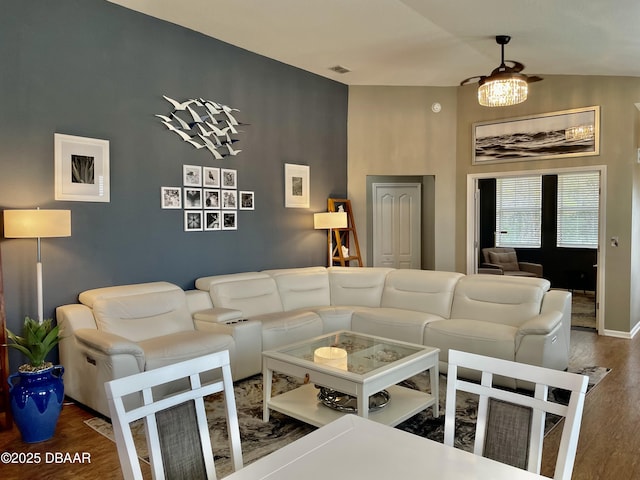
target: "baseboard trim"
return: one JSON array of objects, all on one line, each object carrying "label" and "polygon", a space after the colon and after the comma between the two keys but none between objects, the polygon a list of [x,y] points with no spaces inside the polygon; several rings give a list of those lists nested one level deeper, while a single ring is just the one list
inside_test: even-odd
[{"label": "baseboard trim", "polygon": [[637,323],[631,331],[632,332],[625,332],[621,331],[604,329],[602,332],[602,335],[607,336],[619,338],[629,339],[630,340],[634,338],[636,334],[640,331],[640,323]]}]

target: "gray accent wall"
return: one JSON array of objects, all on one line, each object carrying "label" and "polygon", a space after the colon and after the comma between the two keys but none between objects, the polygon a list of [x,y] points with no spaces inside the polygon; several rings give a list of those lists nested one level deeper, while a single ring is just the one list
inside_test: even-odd
[{"label": "gray accent wall", "polygon": [[[313,230],[312,213],[326,210],[327,196],[346,196],[348,87],[188,30],[100,0],[15,1],[1,0],[0,31],[0,210],[33,207],[72,210],[72,238],[42,239],[45,317],[53,317],[56,305],[76,302],[79,291],[108,285],[167,280],[189,290],[198,276],[262,269],[326,264],[326,232]],[[255,211],[238,211],[238,231],[183,232],[183,211],[160,209],[160,186],[181,186],[183,164],[232,168],[238,171],[238,190],[255,191]],[[111,203],[54,201],[54,132],[110,140]],[[180,100],[201,97],[240,109],[239,118],[247,124],[234,147],[244,150],[237,156],[215,161],[206,150],[197,150],[166,129],[154,115],[171,111],[162,94]],[[36,240],[0,238],[8,328],[19,331],[24,315],[36,316],[35,262]],[[284,163],[310,165],[310,209],[284,208]],[[12,354],[11,362],[14,367],[23,361]]]}]

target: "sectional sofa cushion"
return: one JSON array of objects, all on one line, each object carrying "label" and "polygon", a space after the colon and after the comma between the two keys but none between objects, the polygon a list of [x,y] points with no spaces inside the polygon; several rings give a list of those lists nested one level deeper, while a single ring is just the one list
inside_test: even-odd
[{"label": "sectional sofa cushion", "polygon": [[491,275],[475,275],[461,278],[457,283],[454,294],[450,316],[451,319],[460,319],[479,320],[518,327],[527,320],[540,314],[540,309],[543,297],[549,286],[549,282],[543,279],[521,278],[513,278]]},{"label": "sectional sofa cushion", "polygon": [[193,331],[194,327],[192,317],[187,305],[184,291],[176,287],[170,290],[117,297],[106,296],[93,300],[93,310],[98,330],[109,333],[115,334],[134,342],[138,342],[152,338],[169,335],[184,331]]},{"label": "sectional sofa cushion", "polygon": [[337,267],[328,268],[331,297],[331,304],[335,306],[356,306],[379,307],[381,302],[381,298],[385,283],[386,275],[394,269],[388,268],[369,267],[365,268]]},{"label": "sectional sofa cushion", "polygon": [[323,322],[323,333],[328,333],[339,330],[351,330],[352,326],[352,320],[353,308],[346,306],[327,306],[323,307],[318,307],[311,309],[319,315]]},{"label": "sectional sofa cushion", "polygon": [[245,318],[250,318],[258,315],[278,312],[282,312],[283,308],[277,286],[273,278],[267,277],[265,278],[253,278],[245,280],[211,284],[210,289],[210,294],[214,306],[221,306],[225,308],[240,310]]},{"label": "sectional sofa cushion", "polygon": [[178,332],[165,336],[152,338],[139,342],[138,345],[144,350],[145,358],[145,364],[144,369],[149,370],[168,365],[185,360],[208,354],[212,352],[230,350],[230,355],[233,355],[235,348],[233,337],[226,335],[215,335],[194,330]]},{"label": "sectional sofa cushion", "polygon": [[274,270],[265,271],[275,280],[284,311],[290,311],[296,309],[323,306],[329,306],[331,303],[329,281],[326,269],[322,267],[309,267],[309,268]]},{"label": "sectional sofa cushion", "polygon": [[262,324],[262,350],[268,350],[317,336],[323,334],[323,326],[321,318],[315,313],[311,311],[300,310],[291,312],[279,312],[253,317],[252,320],[259,320]]},{"label": "sectional sofa cushion", "polygon": [[240,272],[238,273],[226,274],[203,277],[197,278],[195,281],[195,285],[198,290],[206,291],[210,291],[211,286],[218,283],[225,283],[235,281],[240,281],[258,278],[269,278],[268,274],[261,272]]},{"label": "sectional sofa cushion", "polygon": [[444,320],[443,317],[425,312],[401,309],[397,308],[371,308],[359,307],[354,310],[351,321],[351,329],[356,332],[398,340],[413,343],[422,343],[425,326],[430,322],[439,321]]},{"label": "sectional sofa cushion", "polygon": [[443,318],[448,318],[454,293],[458,280],[465,275],[459,273],[436,271],[402,269],[392,271],[387,274],[380,306],[385,307],[432,313]]}]

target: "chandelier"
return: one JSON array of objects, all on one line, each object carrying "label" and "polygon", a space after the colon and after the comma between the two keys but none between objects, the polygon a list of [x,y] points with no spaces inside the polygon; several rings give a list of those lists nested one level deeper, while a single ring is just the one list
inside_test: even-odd
[{"label": "chandelier", "polygon": [[527,98],[528,94],[528,82],[519,74],[514,73],[512,74],[507,74],[502,78],[486,79],[484,82],[480,80],[478,91],[478,101],[480,105],[490,107],[510,106],[524,102]]},{"label": "chandelier", "polygon": [[524,102],[528,97],[528,83],[542,80],[542,78],[535,76],[528,76],[521,73],[525,66],[521,63],[516,61],[504,59],[504,46],[510,42],[510,36],[504,35],[498,35],[495,40],[501,47],[501,64],[488,75],[474,76],[461,81],[461,85],[465,85],[469,83],[478,82],[478,101],[481,106],[496,107],[515,105]]}]

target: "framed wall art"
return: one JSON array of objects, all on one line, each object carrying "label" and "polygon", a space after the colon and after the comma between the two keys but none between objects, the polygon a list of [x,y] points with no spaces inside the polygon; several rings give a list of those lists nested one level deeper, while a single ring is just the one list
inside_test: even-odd
[{"label": "framed wall art", "polygon": [[237,230],[237,211],[222,211],[222,230]]},{"label": "framed wall art", "polygon": [[309,166],[305,165],[289,164],[285,164],[285,176],[284,180],[285,190],[285,208],[309,208],[310,197],[309,194]]},{"label": "framed wall art", "polygon": [[161,207],[164,209],[182,209],[182,187],[161,187]]},{"label": "framed wall art", "polygon": [[110,202],[109,149],[109,141],[105,140],[54,133],[55,182],[55,200],[94,202]]},{"label": "framed wall art", "polygon": [[183,185],[186,186],[197,187],[202,186],[202,167],[198,166],[190,165],[183,165]]},{"label": "framed wall art", "polygon": [[221,172],[221,187],[227,189],[237,189],[237,171],[232,169],[226,169],[222,168],[220,174]]},{"label": "framed wall art", "polygon": [[205,219],[204,230],[209,231],[221,230],[221,211],[205,211]]},{"label": "framed wall art", "polygon": [[203,208],[202,199],[202,189],[196,188],[188,188],[184,187],[184,208],[186,209]]},{"label": "framed wall art", "polygon": [[184,231],[203,231],[203,210],[184,210]]},{"label": "framed wall art", "polygon": [[210,188],[220,188],[220,168],[216,167],[203,167],[203,186]]},{"label": "framed wall art", "polygon": [[204,201],[204,209],[220,209],[220,190],[214,189],[207,189],[203,189]]},{"label": "framed wall art", "polygon": [[472,161],[474,165],[571,157],[599,155],[600,117],[600,106],[587,107],[489,122],[480,122],[473,125]]},{"label": "framed wall art", "polygon": [[238,208],[237,195],[237,190],[222,190],[222,209],[228,209],[234,210]]},{"label": "framed wall art", "polygon": [[239,206],[240,210],[255,210],[254,201],[254,192],[250,191],[240,191],[239,193],[240,197],[239,202]]}]

